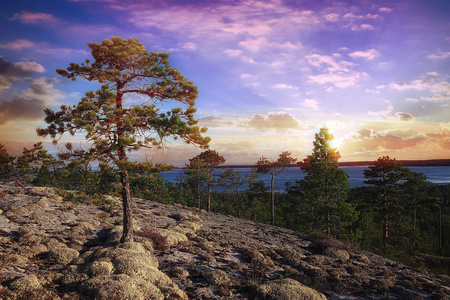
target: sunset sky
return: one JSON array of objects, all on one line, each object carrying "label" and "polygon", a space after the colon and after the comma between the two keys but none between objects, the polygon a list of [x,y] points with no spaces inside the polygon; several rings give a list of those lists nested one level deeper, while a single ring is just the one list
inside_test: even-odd
[{"label": "sunset sky", "polygon": [[[199,96],[196,103],[198,124],[209,128],[206,135],[212,137],[211,148],[224,156],[229,164],[256,162],[262,155],[274,160],[283,151],[289,151],[300,160],[311,153],[314,136],[324,124],[334,134],[336,145],[342,156],[341,161],[375,160],[384,155],[399,159],[429,159],[450,158],[450,0],[351,1],[317,0],[152,0],[100,0],[22,1],[2,3],[0,13],[0,140],[12,155],[20,154],[23,148],[41,140],[54,153],[50,140],[37,137],[35,129],[44,126],[42,110],[46,107],[57,109],[62,104],[75,105],[86,91],[98,89],[101,85],[80,80],[72,81],[56,74],[55,69],[68,67],[71,62],[80,63],[91,56],[86,42],[98,42],[114,36],[138,38],[150,51],[171,52],[170,64],[198,86]],[[192,146],[173,142],[165,151],[146,151],[154,160],[182,165],[202,151]],[[76,144],[82,143],[82,137],[75,137]],[[146,157],[144,152],[132,158]]]}]

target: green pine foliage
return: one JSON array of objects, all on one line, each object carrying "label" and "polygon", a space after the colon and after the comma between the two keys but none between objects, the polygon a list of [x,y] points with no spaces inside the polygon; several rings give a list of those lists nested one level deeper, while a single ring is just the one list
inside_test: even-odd
[{"label": "green pine foliage", "polygon": [[334,138],[327,128],[321,128],[319,133],[315,135],[313,153],[301,162],[299,164],[301,170],[306,173],[305,179],[297,182],[299,193],[300,191],[299,211],[300,217],[303,221],[299,229],[309,232],[319,232],[342,238],[351,235],[350,229],[353,222],[357,221],[358,215],[356,207],[347,201],[349,188],[348,175],[345,171],[339,168],[338,160],[340,155],[336,148],[331,148],[330,143]]},{"label": "green pine foliage", "polygon": [[[195,145],[207,149],[210,138],[201,136],[207,129],[198,127],[193,115],[196,111],[195,101],[198,96],[198,88],[169,63],[169,53],[161,53],[149,52],[138,39],[114,37],[110,40],[106,39],[101,44],[88,42],[94,62],[87,58],[83,64],[71,63],[67,70],[57,69],[57,73],[66,78],[74,80],[79,78],[100,83],[102,87],[95,91],[88,91],[78,104],[71,106],[63,105],[56,112],[48,108],[44,110],[48,127],[37,129],[38,135],[43,137],[50,136],[56,145],[63,134],[68,133],[72,135],[83,132],[90,149],[77,152],[88,161],[98,161],[103,171],[113,165],[120,178],[123,207],[123,234],[120,242],[133,242],[132,203],[130,188],[130,174],[135,168],[151,170],[154,165],[150,162],[137,164],[128,160],[128,153],[142,149],[140,148],[164,147],[168,139],[180,139],[186,143]],[[162,110],[167,101],[172,109]],[[130,101],[138,99],[142,101]],[[69,150],[73,147],[69,145]]]}]

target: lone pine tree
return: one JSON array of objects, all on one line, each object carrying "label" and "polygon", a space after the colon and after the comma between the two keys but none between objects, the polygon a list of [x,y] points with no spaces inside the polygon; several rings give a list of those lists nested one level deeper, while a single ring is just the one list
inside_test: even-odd
[{"label": "lone pine tree", "polygon": [[[127,153],[146,147],[164,147],[168,138],[181,139],[185,142],[194,144],[207,149],[210,138],[201,136],[207,129],[196,126],[197,122],[194,118],[195,109],[195,101],[198,96],[197,87],[168,63],[169,53],[148,52],[144,45],[137,39],[114,37],[110,40],[106,39],[100,44],[88,42],[94,62],[88,59],[80,65],[72,62],[66,70],[57,69],[57,73],[64,77],[74,80],[79,77],[91,81],[96,81],[103,84],[99,90],[87,92],[78,104],[73,106],[61,105],[61,110],[56,112],[48,108],[44,110],[48,127],[44,129],[37,128],[38,135],[43,137],[50,135],[55,145],[63,134],[68,132],[72,135],[83,132],[91,148],[84,153],[92,160],[98,160],[104,168],[113,164],[120,174],[123,204],[123,232],[120,243],[133,242],[132,205],[129,181],[129,171],[135,167],[137,163],[128,161]],[[171,110],[162,113],[159,108],[170,100],[175,103],[170,103]],[[140,163],[140,169],[151,166],[151,162]],[[174,106],[182,104],[184,108]]]},{"label": "lone pine tree", "polygon": [[291,156],[291,153],[288,151],[283,151],[279,156],[279,158],[275,161],[271,161],[263,156],[256,162],[256,169],[258,173],[265,174],[271,174],[271,184],[270,188],[271,194],[271,224],[275,226],[275,210],[274,187],[274,181],[275,177],[279,175],[288,168],[291,164],[295,163],[297,159]]},{"label": "lone pine tree", "polygon": [[354,206],[346,202],[349,187],[348,178],[348,174],[343,170],[339,168],[339,162],[340,154],[337,148],[332,148],[330,142],[334,140],[334,136],[330,133],[328,128],[322,127],[319,132],[315,134],[314,147],[311,155],[309,155],[303,161],[298,163],[301,170],[306,173],[305,178],[299,182],[306,199],[306,207],[310,208],[302,213],[310,220],[309,230],[323,232],[329,235],[342,235],[343,229],[356,220],[358,215]]}]

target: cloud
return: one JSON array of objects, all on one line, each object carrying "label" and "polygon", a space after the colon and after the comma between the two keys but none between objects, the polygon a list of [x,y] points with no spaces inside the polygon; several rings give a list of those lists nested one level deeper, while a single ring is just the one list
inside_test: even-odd
[{"label": "cloud", "polygon": [[414,80],[409,83],[401,82],[393,82],[386,86],[380,86],[376,89],[382,89],[387,87],[394,90],[399,91],[405,91],[412,90],[421,91],[425,93],[429,93],[429,95],[420,96],[420,99],[425,101],[432,102],[445,102],[450,101],[450,84],[446,81],[437,81],[439,74],[435,72],[427,73],[428,78]]},{"label": "cloud", "polygon": [[395,115],[402,121],[409,121],[415,118],[415,116],[411,114],[404,112],[397,112]]},{"label": "cloud", "polygon": [[296,87],[289,85],[281,83],[279,84],[275,84],[270,86],[277,89],[296,89]]},{"label": "cloud", "polygon": [[319,109],[318,104],[321,104],[315,100],[311,99],[305,99],[300,105],[305,108],[308,108],[313,110],[317,110]]},{"label": "cloud", "polygon": [[46,72],[43,66],[37,63],[33,62],[19,62],[15,63],[8,61],[1,56],[0,57],[0,94],[4,90],[11,88],[12,84],[11,81],[27,78],[35,74]]},{"label": "cloud", "polygon": [[426,136],[430,138],[434,143],[447,150],[450,149],[450,130],[445,129],[435,133],[427,133]]},{"label": "cloud", "polygon": [[380,13],[381,12],[390,13],[394,10],[391,8],[386,7],[383,7],[379,8]]},{"label": "cloud", "polygon": [[46,71],[43,66],[37,63],[33,62],[21,62],[13,63],[8,61],[1,56],[0,57],[0,75],[6,76],[11,78],[20,77],[28,77],[32,75],[38,73],[42,73]]},{"label": "cloud", "polygon": [[323,69],[330,72],[347,72],[351,70],[348,68],[354,66],[354,64],[350,62],[343,60],[339,61],[335,59],[342,57],[340,54],[334,54],[333,56],[314,54],[306,56],[306,58],[309,64],[319,69]]},{"label": "cloud", "polygon": [[364,128],[347,135],[341,145],[341,153],[368,153],[374,155],[385,155],[389,153],[395,153],[393,152],[412,148],[427,141],[427,137],[422,135],[417,135],[413,132],[405,131],[378,131],[371,129]]},{"label": "cloud", "polygon": [[283,130],[297,128],[299,127],[299,123],[297,119],[292,115],[282,111],[278,112],[269,112],[267,116],[263,116],[259,114],[253,115],[252,119],[248,120],[248,119],[240,123],[240,125],[245,126],[250,126],[262,131],[274,129],[279,130]]},{"label": "cloud", "polygon": [[375,117],[381,117],[386,118],[392,114],[393,110],[393,106],[390,104],[388,104],[387,108],[385,110],[377,111],[369,111],[368,114]]},{"label": "cloud", "polygon": [[320,84],[326,84],[330,83],[339,88],[345,88],[355,86],[361,80],[368,78],[367,73],[353,70],[354,64],[348,61],[340,59],[343,56],[337,53],[331,56],[315,54],[306,56],[308,63],[324,73],[317,75],[312,75],[308,78],[313,82]]},{"label": "cloud", "polygon": [[246,73],[242,74],[239,76],[244,79],[246,78],[255,79],[258,77],[258,76]]},{"label": "cloud", "polygon": [[37,12],[21,11],[20,13],[16,13],[10,20],[18,20],[22,22],[27,24],[48,23],[52,23],[57,21],[57,20],[53,15],[45,13]]},{"label": "cloud", "polygon": [[5,125],[12,121],[19,119],[30,120],[35,120],[41,118],[43,114],[43,110],[46,105],[44,101],[40,99],[31,99],[19,98],[15,98],[9,101],[8,100],[0,99],[0,126]]},{"label": "cloud", "polygon": [[34,120],[42,118],[44,108],[52,104],[57,99],[64,98],[64,94],[60,90],[54,89],[53,84],[58,80],[51,78],[40,77],[42,78],[29,80],[29,88],[10,100],[0,98],[0,125],[5,125],[12,121],[19,119],[26,120]]},{"label": "cloud", "polygon": [[442,51],[441,49],[437,49],[437,52],[432,54],[429,54],[428,57],[429,59],[436,60],[446,59],[450,57],[450,51]]},{"label": "cloud", "polygon": [[343,16],[343,17],[347,19],[355,20],[368,19],[377,19],[381,17],[377,14],[373,14],[369,13],[365,15],[356,15],[352,13],[348,13]]},{"label": "cloud", "polygon": [[368,49],[370,50],[362,51],[356,51],[349,54],[349,56],[353,58],[354,59],[359,58],[363,58],[368,60],[372,60],[379,56],[380,56],[380,54],[377,50],[373,49]]},{"label": "cloud", "polygon": [[325,15],[325,20],[329,22],[335,22],[339,21],[339,14],[335,13],[332,13]]},{"label": "cloud", "polygon": [[198,118],[199,124],[201,124],[203,126],[207,126],[211,127],[216,126],[230,126],[234,124],[230,121],[226,121],[222,118],[217,116],[204,116],[206,117],[202,117]]},{"label": "cloud", "polygon": [[363,24],[359,25],[355,25],[351,26],[351,30],[354,31],[360,31],[375,30],[375,27],[373,25],[369,24]]},{"label": "cloud", "polygon": [[450,101],[450,94],[445,95],[439,94],[435,94],[429,97],[420,97],[421,100],[424,100],[430,102],[445,102]]},{"label": "cloud", "polygon": [[261,48],[265,48],[265,47],[268,43],[267,44],[267,39],[263,37],[260,37],[256,39],[250,39],[243,41],[239,42],[239,45],[250,50],[252,52],[258,52]]},{"label": "cloud", "polygon": [[16,41],[4,44],[0,44],[0,48],[11,49],[16,50],[20,50],[23,48],[29,48],[34,46],[34,43],[31,42],[26,40],[20,39],[16,40]]},{"label": "cloud", "polygon": [[190,51],[194,51],[197,50],[198,45],[195,43],[191,42],[188,42],[184,43],[179,43],[177,48],[170,48],[169,51],[172,52],[176,52],[186,50]]},{"label": "cloud", "polygon": [[228,54],[226,55],[233,57],[237,57],[242,55],[243,51],[238,49],[226,49],[224,52],[224,54]]},{"label": "cloud", "polygon": [[314,76],[308,76],[313,82],[321,84],[331,83],[340,88],[347,88],[356,85],[360,81],[368,77],[367,73],[363,72],[362,73],[354,72],[338,72],[334,73],[323,74]]}]

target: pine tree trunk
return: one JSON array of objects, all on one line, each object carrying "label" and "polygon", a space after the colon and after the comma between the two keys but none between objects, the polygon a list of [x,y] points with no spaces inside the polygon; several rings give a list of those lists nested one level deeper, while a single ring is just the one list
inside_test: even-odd
[{"label": "pine tree trunk", "polygon": [[197,188],[198,204],[198,209],[201,209],[201,203],[200,188],[200,183],[201,182],[197,181]]},{"label": "pine tree trunk", "polygon": [[237,208],[237,215],[239,219],[240,217],[240,206],[239,197],[239,193],[238,188],[236,188],[236,192]]},{"label": "pine tree trunk", "polygon": [[123,214],[123,233],[120,242],[123,243],[128,243],[133,242],[133,234],[132,205],[132,201],[129,184],[129,178],[127,170],[122,170],[121,174],[122,190]]},{"label": "pine tree trunk", "polygon": [[272,225],[275,225],[275,221],[274,208],[274,176],[272,173],[271,184],[271,211],[272,221]]},{"label": "pine tree trunk", "polygon": [[211,210],[210,205],[210,186],[208,183],[208,195],[207,199],[208,197],[207,202],[207,211],[210,212],[210,208]]}]

